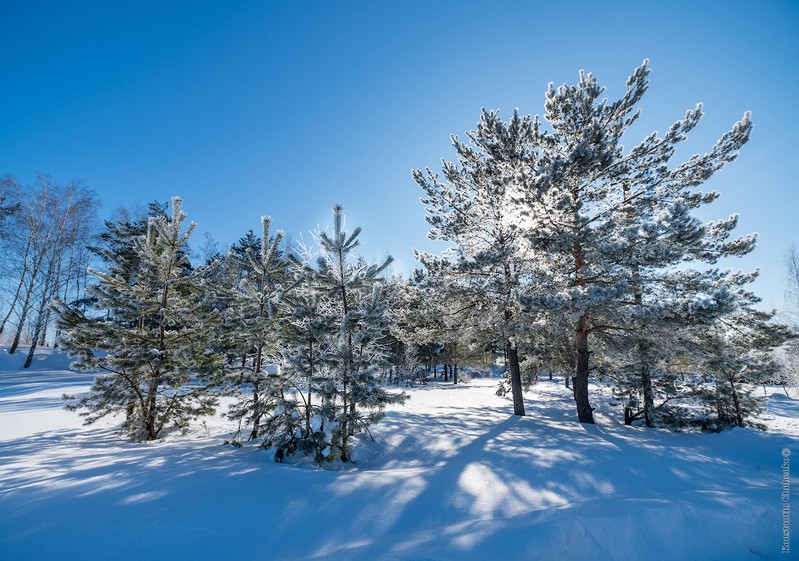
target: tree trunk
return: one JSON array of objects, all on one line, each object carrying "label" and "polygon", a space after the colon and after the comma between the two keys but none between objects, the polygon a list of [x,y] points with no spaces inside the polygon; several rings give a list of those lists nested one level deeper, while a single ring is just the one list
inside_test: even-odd
[{"label": "tree trunk", "polygon": [[49,293],[50,289],[48,285],[46,284],[43,290],[32,337],[28,355],[23,367],[26,368],[30,367],[36,350],[39,337],[48,318],[47,314],[49,301]]},{"label": "tree trunk", "polygon": [[45,318],[42,326],[41,333],[39,340],[39,346],[45,346],[46,344],[48,329],[50,322],[50,316],[51,312],[49,306],[45,312]]},{"label": "tree trunk", "polygon": [[32,363],[33,358],[37,347],[38,336],[40,331],[40,321],[37,320],[36,326],[34,332],[26,360],[22,368],[29,368]]},{"label": "tree trunk", "polygon": [[157,375],[154,379],[150,381],[147,399],[147,410],[145,411],[144,422],[145,420],[144,427],[146,434],[148,440],[155,440],[158,436],[158,432],[156,428],[157,414],[157,403],[158,387],[159,383]]},{"label": "tree trunk", "polygon": [[740,400],[735,384],[734,380],[734,376],[728,376],[729,381],[731,389],[736,416],[736,420],[739,427],[744,427],[744,421],[743,416],[740,405]]},{"label": "tree trunk", "polygon": [[576,328],[577,344],[577,365],[573,383],[575,401],[577,409],[579,423],[594,424],[593,411],[588,398],[589,362],[588,319],[588,313],[586,310],[582,315],[578,321]]},{"label": "tree trunk", "polygon": [[135,412],[138,400],[136,392],[132,390],[130,390],[128,401],[126,408],[126,415],[125,428],[129,431],[133,429],[135,417]]},{"label": "tree trunk", "polygon": [[345,377],[343,384],[343,391],[342,395],[343,407],[343,413],[341,423],[342,446],[341,447],[341,460],[346,463],[349,459],[347,447],[348,445],[349,428],[348,423],[348,412],[349,406],[347,396],[348,387],[347,386],[347,380]]},{"label": "tree trunk", "polygon": [[261,414],[260,409],[260,391],[259,393],[260,385],[258,378],[253,378],[253,425],[248,440],[251,441],[257,438],[259,425],[260,425]]},{"label": "tree trunk", "polygon": [[637,345],[640,359],[640,371],[644,400],[644,416],[646,427],[652,427],[653,423],[655,410],[650,363],[650,359],[648,351],[648,346],[645,341],[639,340]]},{"label": "tree trunk", "polygon": [[[650,344],[643,339],[638,339],[636,344],[639,356],[640,366],[641,387],[643,392],[644,400],[643,412],[646,426],[652,427],[655,412],[651,371],[652,358],[650,354]],[[631,281],[633,286],[634,296],[634,301],[637,307],[643,309],[643,293],[640,268],[637,264],[633,264],[631,270]],[[625,199],[628,195],[628,188],[625,188]],[[639,329],[646,329],[643,326]]]},{"label": "tree trunk", "polygon": [[[52,309],[48,304],[58,295],[58,291],[61,281],[62,265],[60,256],[54,256],[56,270],[54,280],[51,285],[50,280],[53,276],[53,266],[52,262],[48,269],[48,273],[46,286],[53,286],[45,290],[45,293],[52,291],[52,294],[47,294],[47,305],[43,311],[44,315],[43,322],[40,329],[41,333],[38,344],[43,347],[46,343],[46,337]],[[40,318],[42,313],[40,309]]]},{"label": "tree trunk", "polygon": [[23,303],[22,311],[13,342],[9,350],[9,354],[14,354],[16,351],[20,343],[21,337],[27,317],[31,302],[32,293],[34,286],[34,279],[32,278]]},{"label": "tree trunk", "polygon": [[458,384],[458,367],[456,362],[453,366],[453,384],[456,385]]},{"label": "tree trunk", "polygon": [[260,396],[260,380],[259,375],[262,369],[262,362],[263,344],[259,343],[257,348],[257,352],[254,365],[253,382],[253,405],[254,409],[253,416],[253,426],[248,440],[253,440],[257,437],[262,413],[259,402]]},{"label": "tree trunk", "polygon": [[25,283],[25,278],[29,266],[28,259],[31,243],[31,239],[29,236],[23,261],[23,268],[20,274],[19,282],[14,297],[11,302],[10,307],[8,312],[0,324],[0,336],[3,333],[5,326],[13,312],[19,299],[23,287]]},{"label": "tree trunk", "polygon": [[313,374],[313,335],[311,331],[309,334],[309,363],[308,386],[308,399],[306,409],[306,437],[310,439],[311,431],[312,433],[311,424],[312,396]]},{"label": "tree trunk", "polygon": [[506,343],[506,355],[508,360],[511,382],[511,386],[514,411],[514,415],[521,416],[525,416],[523,396],[518,352],[516,347],[510,339]]},{"label": "tree trunk", "polygon": [[[343,412],[341,423],[342,444],[341,449],[342,453],[341,457],[342,461],[346,463],[349,459],[348,450],[348,438],[351,430],[353,430],[349,423],[349,414],[355,415],[355,402],[349,403],[348,396],[348,387],[352,373],[353,355],[353,349],[352,332],[348,330],[347,337],[347,358],[344,369],[342,382],[343,384]],[[345,267],[345,260],[343,251],[340,247],[337,252],[339,266],[340,280],[340,288],[343,307],[343,311],[342,322],[346,321],[349,312],[348,297],[344,275]]]},{"label": "tree trunk", "polygon": [[[577,359],[572,383],[579,423],[594,424],[593,411],[588,397],[589,359],[589,310],[584,308],[575,327],[576,337]],[[581,242],[575,242],[572,250],[576,275],[572,286],[584,286],[584,281],[581,277],[583,269],[586,263]],[[579,222],[579,216],[574,216]],[[575,195],[575,200],[579,199]]]}]

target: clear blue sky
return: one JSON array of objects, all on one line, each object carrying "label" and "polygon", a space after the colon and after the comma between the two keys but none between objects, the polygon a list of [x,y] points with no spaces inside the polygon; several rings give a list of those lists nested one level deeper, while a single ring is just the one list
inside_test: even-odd
[{"label": "clear blue sky", "polygon": [[453,158],[448,136],[473,128],[481,107],[541,115],[547,83],[575,83],[580,68],[595,73],[612,98],[622,92],[625,78],[646,57],[652,62],[651,86],[641,105],[643,113],[629,146],[652,130],[663,131],[699,100],[705,103],[705,118],[686,145],[684,156],[704,151],[747,110],[752,110],[755,134],[738,159],[708,185],[724,195],[708,209],[707,219],[741,213],[740,232],[760,232],[757,252],[732,266],[763,271],[755,289],[769,305],[783,304],[783,254],[799,237],[796,230],[797,192],[799,9],[797,1],[544,2],[526,1],[367,1],[15,2],[0,0],[0,175],[11,174],[29,184],[41,170],[63,184],[78,177],[99,194],[104,218],[115,208],[181,195],[190,218],[198,223],[197,247],[205,231],[227,246],[251,228],[257,231],[262,213],[293,237],[329,222],[331,206],[342,203],[350,226],[363,226],[363,255],[376,259],[390,252],[406,272],[413,267],[412,247],[429,247],[419,189],[410,178],[412,168],[437,167],[442,157]]}]

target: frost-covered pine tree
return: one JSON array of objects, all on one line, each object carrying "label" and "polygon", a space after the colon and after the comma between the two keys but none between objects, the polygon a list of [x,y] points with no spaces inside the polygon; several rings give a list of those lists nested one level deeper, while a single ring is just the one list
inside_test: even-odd
[{"label": "frost-covered pine tree", "polygon": [[203,277],[192,269],[188,261],[188,239],[195,227],[193,223],[184,230],[185,214],[179,197],[172,199],[172,216],[150,217],[146,235],[135,238],[132,253],[108,254],[108,272],[90,271],[97,281],[86,289],[93,300],[93,308],[86,314],[61,302],[57,304],[62,346],[74,358],[73,367],[85,371],[99,371],[89,394],[81,399],[68,398],[67,408],[81,411],[89,424],[109,414],[126,413],[124,428],[135,440],[155,440],[172,427],[185,428],[193,418],[213,412],[217,399],[212,389],[219,381],[215,376],[221,371],[219,356],[209,352],[209,341],[219,317],[199,312],[198,300],[205,287]]},{"label": "frost-covered pine tree", "polygon": [[299,452],[313,454],[317,462],[341,460],[350,461],[351,436],[367,430],[383,416],[385,405],[404,402],[405,395],[387,392],[379,385],[379,375],[387,365],[386,337],[389,332],[388,300],[385,296],[385,282],[379,277],[391,261],[368,266],[363,259],[354,257],[353,251],[358,245],[359,227],[351,233],[345,232],[342,208],[337,206],[334,210],[334,228],[331,234],[323,232],[315,236],[318,250],[301,247],[293,254],[291,269],[291,291],[286,293],[282,302],[284,311],[280,323],[281,349],[281,373],[268,378],[269,401],[259,433],[264,447],[274,449],[282,457]]},{"label": "frost-covered pine tree", "polygon": [[316,284],[335,319],[335,329],[325,337],[322,371],[324,380],[320,385],[321,413],[329,435],[329,446],[324,455],[329,459],[350,460],[350,438],[381,419],[386,405],[404,402],[407,396],[386,391],[379,385],[379,375],[386,365],[387,350],[383,342],[383,336],[388,330],[387,300],[383,297],[384,283],[380,276],[392,261],[390,257],[381,264],[369,264],[354,255],[361,229],[357,228],[351,233],[345,231],[343,209],[337,205],[333,210],[333,232],[320,232],[317,237],[320,254],[316,261]]},{"label": "frost-covered pine tree", "polygon": [[[626,395],[625,422],[629,424],[642,418],[647,426],[652,426],[662,407],[671,401],[686,396],[692,389],[682,383],[679,373],[672,368],[676,356],[681,362],[690,357],[696,365],[698,360],[690,349],[693,339],[692,333],[712,330],[717,323],[759,300],[745,289],[756,275],[709,269],[702,271],[676,267],[662,270],[642,270],[641,276],[635,277],[641,290],[633,293],[633,300],[626,304],[622,303],[614,315],[608,314],[608,320],[626,328],[608,329],[603,333],[605,360],[615,361],[616,392]],[[668,407],[668,415],[673,422],[675,409]]]},{"label": "frost-covered pine tree", "polygon": [[[431,227],[427,237],[452,243],[451,247],[440,257],[420,252],[416,256],[437,278],[448,277],[447,285],[459,293],[463,308],[450,320],[480,332],[491,332],[495,343],[504,348],[508,363],[514,414],[525,415],[518,343],[526,324],[521,315],[520,296],[533,289],[533,279],[542,272],[536,265],[534,249],[524,234],[531,229],[532,213],[523,214],[521,199],[532,172],[536,169],[541,138],[538,120],[520,116],[516,111],[507,124],[496,113],[483,110],[476,130],[467,132],[467,143],[453,136],[452,143],[457,155],[457,162],[442,161],[443,179],[430,169],[413,171],[413,178],[425,192],[426,218]],[[449,300],[451,296],[442,294],[440,300]]]},{"label": "frost-covered pine tree", "polygon": [[284,312],[281,318],[281,370],[278,383],[272,385],[275,403],[261,431],[262,445],[267,448],[273,448],[288,456],[297,452],[312,454],[319,464],[327,459],[322,452],[329,447],[321,411],[321,385],[325,382],[328,351],[327,338],[336,332],[336,317],[330,304],[317,283],[316,272],[312,266],[313,252],[303,245],[294,252],[289,274],[293,288],[283,297]]},{"label": "frost-covered pine tree", "polygon": [[[281,345],[280,340],[279,306],[288,286],[287,269],[290,263],[281,248],[283,233],[279,229],[273,237],[270,233],[271,218],[265,215],[262,219],[262,233],[260,239],[253,235],[251,230],[231,251],[228,257],[237,273],[230,277],[239,281],[229,291],[225,291],[225,337],[227,351],[241,358],[240,366],[234,370],[233,381],[239,395],[239,401],[231,407],[228,416],[235,419],[248,420],[252,425],[249,437],[250,441],[258,435],[262,417],[273,404],[274,394],[269,388],[271,375],[265,371],[266,362],[275,362]],[[255,242],[261,243],[256,252]]]},{"label": "frost-covered pine tree", "polygon": [[773,321],[775,313],[759,311],[743,305],[738,311],[716,322],[708,329],[695,330],[692,351],[698,356],[698,371],[702,373],[704,383],[693,387],[693,394],[704,406],[705,415],[702,424],[718,430],[735,426],[741,427],[750,426],[763,429],[754,419],[761,411],[764,400],[754,396],[756,385],[773,379],[782,367],[773,352],[795,336],[788,327]]},{"label": "frost-covered pine tree", "polygon": [[[734,158],[752,131],[748,113],[707,152],[676,164],[672,161],[677,146],[701,120],[701,105],[689,111],[662,136],[654,132],[628,151],[621,141],[640,114],[637,106],[648,87],[649,66],[646,61],[629,77],[624,95],[613,103],[602,97],[604,89],[591,74],[581,73],[578,85],[548,88],[545,108],[546,132],[536,119],[514,115],[506,125],[494,112],[484,112],[477,130],[469,134],[469,144],[453,139],[459,163],[443,162],[444,181],[436,173],[415,171],[414,178],[425,190],[430,236],[454,243],[450,253],[434,265],[460,281],[453,286],[473,288],[472,307],[505,337],[513,375],[514,349],[524,342],[540,365],[573,362],[574,393],[579,421],[594,422],[588,392],[592,339],[597,336],[616,339],[615,349],[627,355],[625,382],[642,393],[640,415],[651,425],[655,411],[653,380],[664,357],[662,351],[679,340],[679,331],[696,324],[707,325],[726,314],[733,313],[754,276],[708,269],[721,258],[744,255],[754,248],[755,236],[732,237],[738,217],[705,223],[695,218],[696,211],[720,195],[698,191],[698,187]],[[569,339],[574,352],[552,352]],[[569,325],[573,335],[564,336],[559,325]],[[422,260],[433,264],[432,256],[422,256]]]},{"label": "frost-covered pine tree", "polygon": [[246,276],[250,274],[252,269],[249,264],[252,259],[258,259],[259,255],[263,250],[263,238],[250,229],[244,236],[239,239],[237,243],[233,244],[230,249],[231,263],[231,267],[236,271],[238,276]]},{"label": "frost-covered pine tree", "polygon": [[424,286],[424,271],[417,269],[412,274],[410,280],[398,275],[392,278],[388,286],[389,310],[393,349],[391,358],[393,369],[389,374],[389,381],[398,385],[402,382],[419,382],[426,383],[428,371],[434,368],[440,357],[440,331],[435,328],[440,325],[433,306],[433,299],[429,298]]},{"label": "frost-covered pine tree", "polygon": [[156,201],[149,203],[146,215],[135,217],[125,209],[115,210],[116,220],[105,220],[103,230],[98,237],[99,244],[88,247],[90,251],[99,258],[107,268],[115,268],[118,274],[124,278],[132,281],[138,271],[140,263],[139,253],[136,249],[137,239],[147,235],[149,218],[166,217],[168,204]]},{"label": "frost-covered pine tree", "polygon": [[[528,235],[534,245],[569,263],[553,277],[552,293],[546,301],[550,311],[570,320],[575,334],[576,360],[574,391],[579,422],[594,423],[588,390],[592,336],[632,332],[647,422],[651,422],[653,407],[651,371],[656,358],[649,351],[668,342],[671,331],[666,320],[706,322],[733,310],[737,277],[720,278],[718,271],[697,270],[683,273],[676,267],[690,263],[714,263],[719,257],[744,254],[754,247],[754,236],[729,239],[738,217],[705,224],[693,217],[692,212],[718,198],[718,192],[704,193],[694,190],[733,158],[749,137],[751,124],[748,113],[706,153],[676,165],[670,163],[676,147],[697,124],[701,116],[701,105],[690,111],[661,137],[654,132],[628,151],[622,144],[622,137],[641,113],[636,107],[648,87],[649,66],[646,60],[628,79],[625,94],[613,103],[602,97],[604,89],[591,74],[581,73],[578,85],[548,88],[545,118],[550,128],[541,142],[542,152],[533,179],[524,193],[525,204],[538,216],[546,216]],[[730,281],[735,289],[724,288]]]}]

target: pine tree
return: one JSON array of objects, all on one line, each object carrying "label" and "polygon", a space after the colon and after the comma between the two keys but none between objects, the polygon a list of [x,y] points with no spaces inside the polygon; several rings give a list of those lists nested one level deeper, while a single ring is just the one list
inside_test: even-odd
[{"label": "pine tree", "polygon": [[[478,312],[504,339],[513,382],[518,386],[518,345],[527,345],[528,362],[538,369],[554,363],[572,367],[573,388],[579,422],[594,423],[587,387],[590,369],[608,361],[593,352],[591,347],[626,354],[624,382],[642,395],[640,412],[649,426],[654,422],[656,379],[666,355],[659,350],[679,346],[680,334],[693,325],[708,325],[738,309],[754,276],[711,268],[719,259],[743,255],[754,249],[755,236],[733,237],[737,216],[705,224],[695,217],[697,209],[716,200],[720,194],[699,192],[697,188],[734,158],[749,138],[752,126],[748,113],[707,152],[674,165],[675,149],[701,121],[701,104],[671,126],[663,137],[654,132],[628,151],[620,142],[641,113],[637,106],[649,87],[647,60],[628,78],[624,95],[613,103],[602,97],[604,90],[591,74],[581,73],[578,85],[550,88],[546,95],[546,132],[538,120],[514,114],[506,124],[493,112],[483,112],[477,131],[468,132],[468,144],[452,138],[459,161],[443,163],[443,181],[432,171],[414,171],[414,179],[425,189],[430,236],[454,244],[444,257],[420,256],[425,265],[449,273],[459,291],[472,291],[470,311]],[[573,345],[573,352],[552,352],[565,342]],[[515,412],[520,413],[520,395],[514,386]],[[555,327],[571,324],[571,335]],[[669,388],[668,375],[662,385]]]},{"label": "pine tree", "polygon": [[230,247],[231,264],[236,270],[239,276],[248,276],[252,271],[250,264],[253,260],[258,260],[263,250],[263,237],[256,235],[251,228],[249,231],[234,244]]},{"label": "pine tree", "polygon": [[87,371],[100,370],[88,395],[78,400],[68,397],[68,409],[85,410],[82,414],[89,424],[108,414],[126,412],[125,430],[136,440],[155,440],[172,426],[185,428],[193,418],[213,412],[217,399],[212,389],[220,381],[215,377],[220,370],[220,358],[207,350],[217,316],[199,314],[198,302],[205,285],[202,276],[191,269],[187,256],[189,237],[195,227],[193,223],[183,232],[185,216],[179,197],[172,199],[172,216],[149,218],[147,235],[134,238],[132,254],[108,255],[109,263],[108,272],[91,271],[98,281],[86,289],[94,299],[93,310],[88,315],[62,302],[57,303],[62,346],[76,359],[72,367]]},{"label": "pine tree", "polygon": [[484,110],[476,130],[467,133],[468,144],[452,136],[452,143],[458,157],[457,163],[446,161],[442,163],[444,182],[431,170],[413,172],[413,177],[425,192],[426,218],[431,227],[428,237],[453,243],[452,247],[441,257],[418,252],[417,258],[439,278],[450,277],[449,286],[461,293],[463,308],[455,320],[479,330],[493,332],[494,339],[504,347],[508,363],[515,415],[524,415],[518,340],[522,329],[520,296],[532,286],[531,277],[540,272],[535,269],[531,246],[525,237],[527,217],[522,214],[520,200],[529,175],[537,164],[541,139],[538,121],[514,113],[509,122],[504,124],[497,113]]},{"label": "pine tree", "polygon": [[349,235],[345,230],[342,210],[338,206],[334,210],[334,229],[331,235],[324,232],[317,234],[318,253],[302,247],[294,251],[290,266],[291,290],[285,293],[281,302],[283,313],[280,318],[281,369],[279,374],[268,377],[265,391],[268,399],[263,410],[264,419],[258,432],[263,447],[275,449],[277,459],[299,452],[312,454],[317,462],[350,460],[351,437],[379,421],[387,404],[404,402],[405,396],[387,392],[379,385],[379,375],[387,365],[386,339],[389,331],[385,283],[378,277],[390,263],[390,259],[380,265],[369,265],[351,254],[358,245],[359,228]]},{"label": "pine tree", "polygon": [[420,281],[423,276],[422,270],[416,270],[409,281],[400,275],[395,275],[390,281],[387,287],[389,304],[390,326],[391,369],[389,373],[389,383],[393,382],[397,385],[404,381],[412,384],[418,382],[427,383],[427,371],[431,369],[437,361],[439,344],[435,342],[436,336],[432,327],[436,318],[431,304],[425,297],[425,293]]},{"label": "pine tree", "polygon": [[704,425],[717,430],[736,426],[740,427],[751,426],[764,430],[764,426],[753,421],[762,409],[764,401],[754,396],[754,385],[774,378],[781,366],[772,352],[794,337],[792,331],[786,326],[773,321],[776,312],[758,311],[743,305],[737,312],[718,321],[709,329],[695,332],[694,351],[700,355],[702,371],[708,383],[695,387],[693,393],[703,403],[706,415]]},{"label": "pine tree", "polygon": [[[238,278],[238,283],[227,293],[225,338],[228,342],[227,350],[242,358],[241,367],[235,377],[234,384],[239,390],[240,398],[228,414],[230,418],[241,419],[247,418],[253,425],[248,439],[253,440],[258,434],[262,417],[270,406],[273,397],[267,389],[269,376],[265,370],[265,364],[269,357],[275,357],[279,349],[279,307],[287,287],[287,273],[288,261],[280,247],[284,232],[278,231],[273,237],[269,231],[271,219],[265,216],[262,220],[262,235],[259,239],[250,232],[230,252],[233,268],[238,272],[232,278]],[[256,251],[253,244],[260,241],[260,248]]]},{"label": "pine tree", "polygon": [[89,250],[101,260],[106,267],[116,266],[120,275],[127,279],[132,280],[138,270],[140,262],[139,254],[136,250],[136,240],[146,235],[150,218],[166,217],[168,204],[156,201],[149,203],[146,215],[136,217],[132,217],[129,211],[122,209],[116,211],[117,219],[104,221],[104,230],[98,235],[99,245],[90,245]]},{"label": "pine tree", "polygon": [[336,330],[336,319],[327,300],[319,288],[311,261],[313,253],[303,246],[295,255],[289,270],[293,289],[284,296],[285,311],[282,318],[281,339],[281,370],[279,379],[272,385],[275,407],[264,424],[262,435],[263,447],[279,449],[285,456],[300,452],[313,455],[316,462],[321,463],[327,459],[322,453],[328,446],[328,437],[324,430],[321,409],[321,388],[327,378],[325,374],[328,352],[326,341]]},{"label": "pine tree", "polygon": [[[680,273],[678,266],[687,263],[714,263],[721,257],[745,254],[754,247],[754,235],[729,240],[738,217],[704,224],[691,215],[694,210],[717,199],[718,193],[704,193],[693,190],[734,158],[748,138],[752,127],[748,114],[717,142],[709,153],[694,156],[678,166],[670,165],[676,147],[701,119],[701,104],[670,128],[662,138],[654,132],[627,152],[620,141],[641,112],[635,108],[648,88],[649,67],[646,61],[628,78],[626,93],[614,103],[601,98],[604,90],[592,75],[582,73],[577,86],[550,87],[546,97],[546,119],[551,127],[541,144],[542,155],[532,181],[523,198],[537,216],[548,216],[528,235],[535,245],[570,263],[555,278],[548,304],[564,317],[572,317],[576,348],[574,391],[579,421],[586,423],[594,422],[588,394],[591,336],[630,331],[639,335],[635,344],[648,425],[653,416],[652,371],[656,358],[650,350],[669,339],[668,319],[706,322],[734,310],[733,294],[744,277],[703,270]],[[732,283],[733,290],[725,289],[725,283]]]},{"label": "pine tree", "polygon": [[386,350],[381,340],[388,329],[387,301],[383,298],[383,283],[379,276],[391,262],[390,257],[381,264],[368,264],[361,259],[355,259],[352,254],[359,243],[360,227],[349,233],[344,229],[344,218],[342,208],[338,206],[333,209],[333,233],[320,232],[317,238],[320,254],[316,262],[316,277],[318,287],[336,318],[336,330],[325,338],[324,374],[327,378],[320,388],[322,395],[321,412],[330,432],[330,447],[325,456],[331,459],[338,458],[346,462],[350,456],[349,437],[366,430],[383,417],[385,405],[404,402],[406,395],[388,393],[378,383],[378,375],[386,365]]}]

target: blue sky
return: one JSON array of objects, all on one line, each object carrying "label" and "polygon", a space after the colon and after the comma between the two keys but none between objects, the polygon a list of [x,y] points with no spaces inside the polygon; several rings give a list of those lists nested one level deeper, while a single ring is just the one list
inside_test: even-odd
[{"label": "blue sky", "polygon": [[705,119],[687,142],[682,156],[704,151],[747,110],[753,111],[754,135],[737,160],[706,185],[724,195],[707,209],[705,219],[740,213],[740,233],[760,232],[760,244],[754,254],[730,265],[736,268],[762,268],[755,289],[769,306],[783,305],[783,254],[799,237],[795,228],[799,197],[795,186],[799,114],[796,104],[799,6],[796,1],[546,2],[523,1],[264,2],[15,2],[0,0],[0,175],[11,174],[29,184],[41,170],[63,184],[78,177],[99,194],[104,218],[115,208],[181,195],[190,218],[198,223],[197,246],[206,231],[226,246],[259,225],[259,216],[267,214],[294,238],[330,221],[330,208],[342,203],[350,226],[362,226],[363,255],[375,260],[390,252],[405,271],[414,267],[412,247],[429,248],[420,191],[410,178],[412,168],[438,167],[441,158],[453,158],[448,136],[473,128],[481,107],[499,109],[508,117],[517,106],[523,114],[542,114],[546,85],[577,82],[579,69],[594,72],[613,98],[623,92],[624,80],[645,57],[652,63],[651,88],[640,104],[644,113],[631,134],[629,146],[653,130],[663,131],[697,102],[704,101]]}]

